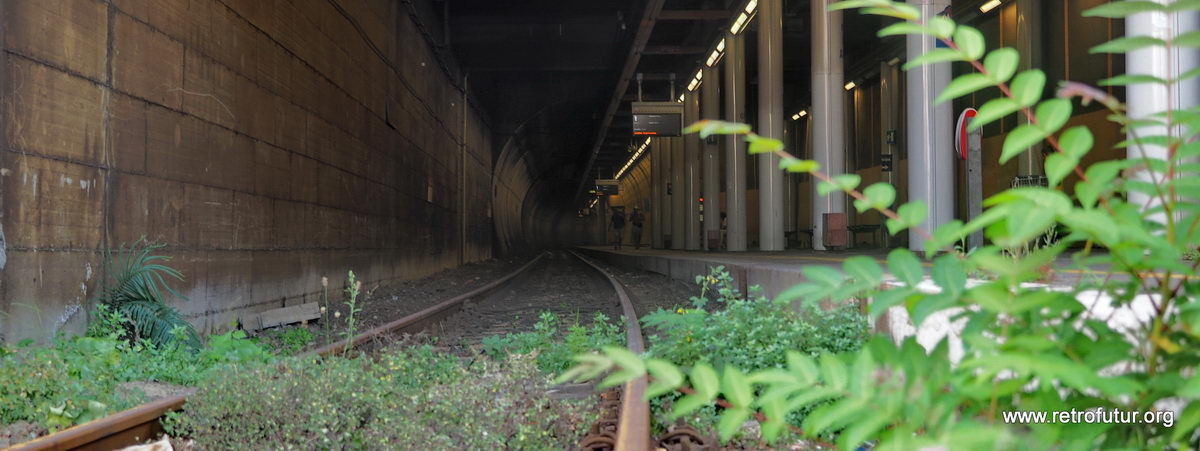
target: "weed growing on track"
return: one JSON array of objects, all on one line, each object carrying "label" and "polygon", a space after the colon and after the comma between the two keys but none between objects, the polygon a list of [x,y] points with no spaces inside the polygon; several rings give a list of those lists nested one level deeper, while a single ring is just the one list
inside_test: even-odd
[{"label": "weed growing on track", "polygon": [[61,429],[125,409],[144,401],[140,394],[124,392],[117,387],[124,382],[149,381],[180,385],[195,385],[222,365],[230,363],[265,362],[274,358],[271,354],[238,331],[210,337],[207,346],[198,352],[187,345],[185,340],[173,340],[160,345],[145,339],[131,342],[122,339],[119,331],[126,320],[116,311],[100,306],[96,320],[91,327],[89,336],[57,339],[51,347],[32,347],[28,341],[14,348],[0,348],[0,426],[26,421],[50,432]]},{"label": "weed growing on track", "polygon": [[576,362],[571,358],[579,353],[592,351],[605,346],[623,346],[625,342],[624,334],[620,326],[612,321],[601,312],[595,312],[591,326],[585,326],[579,323],[578,318],[562,335],[560,318],[550,311],[544,311],[539,314],[539,321],[534,324],[534,331],[484,337],[481,341],[484,353],[495,359],[503,359],[512,354],[527,354],[536,352],[537,367],[545,374],[560,374]]},{"label": "weed growing on track", "polygon": [[201,449],[288,448],[375,449],[417,444],[426,449],[547,449],[578,441],[595,419],[590,401],[552,400],[544,393],[548,378],[537,369],[533,356],[512,356],[504,362],[485,359],[465,364],[452,355],[435,353],[430,347],[401,344],[371,357],[287,358],[275,364],[243,366],[204,381],[184,412],[175,415],[167,422],[170,435],[192,437]]}]

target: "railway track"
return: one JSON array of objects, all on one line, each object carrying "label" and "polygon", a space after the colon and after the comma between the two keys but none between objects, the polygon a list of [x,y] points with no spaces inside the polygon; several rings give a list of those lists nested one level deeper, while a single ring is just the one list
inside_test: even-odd
[{"label": "railway track", "polygon": [[[179,395],[148,403],[17,445],[10,450],[109,450],[139,444],[160,434],[162,430],[160,420],[168,413],[186,408],[187,395]],[[339,353],[346,349],[362,346],[384,335],[399,333],[412,333],[434,329],[439,324],[475,304],[486,304],[546,260],[549,253],[543,253],[513,272],[475,290],[447,299],[425,309],[363,332],[354,337],[311,350],[305,353],[322,356]],[[614,449],[635,451],[648,450],[651,446],[648,403],[643,400],[647,382],[644,377],[625,384],[621,389],[616,434],[608,433],[598,441],[593,437],[593,449],[604,449],[608,444]],[[619,302],[621,315],[625,318],[626,339],[630,349],[639,353],[644,352],[644,343],[633,304],[624,286],[600,267],[572,251],[567,251],[573,257],[598,273],[612,287]]]}]

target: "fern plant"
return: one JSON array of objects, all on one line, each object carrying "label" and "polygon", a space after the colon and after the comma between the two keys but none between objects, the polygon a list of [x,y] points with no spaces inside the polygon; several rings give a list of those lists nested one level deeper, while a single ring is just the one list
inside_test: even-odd
[{"label": "fern plant", "polygon": [[128,319],[126,338],[133,340],[147,339],[158,345],[165,345],[180,340],[184,345],[198,349],[202,343],[193,326],[183,319],[179,311],[166,303],[166,295],[188,300],[168,284],[168,279],[185,280],[181,272],[164,264],[172,257],[152,254],[165,245],[149,243],[144,237],[127,246],[123,244],[116,250],[106,250],[104,254],[106,278],[104,288],[91,300],[95,304],[104,305]]}]

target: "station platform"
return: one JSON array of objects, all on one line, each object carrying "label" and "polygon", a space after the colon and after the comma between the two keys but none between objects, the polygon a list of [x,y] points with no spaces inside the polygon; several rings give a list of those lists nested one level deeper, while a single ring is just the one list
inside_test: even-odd
[{"label": "station platform", "polygon": [[707,274],[712,267],[723,265],[740,285],[739,289],[745,294],[748,287],[757,285],[762,288],[764,296],[773,297],[784,289],[803,281],[802,268],[809,265],[825,265],[839,268],[846,258],[859,255],[870,256],[881,262],[886,259],[888,249],[875,249],[833,252],[809,250],[789,250],[774,252],[757,251],[727,252],[692,251],[623,247],[618,251],[609,246],[583,246],[575,248],[585,254],[618,266],[640,269],[665,275],[692,285],[697,275]]}]

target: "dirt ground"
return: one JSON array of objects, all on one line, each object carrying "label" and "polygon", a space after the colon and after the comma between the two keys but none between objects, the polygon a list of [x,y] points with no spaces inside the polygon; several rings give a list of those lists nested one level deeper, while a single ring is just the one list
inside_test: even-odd
[{"label": "dirt ground", "polygon": [[600,274],[565,251],[552,251],[529,273],[494,295],[465,307],[463,311],[447,319],[436,333],[443,344],[454,346],[468,346],[478,343],[483,337],[532,330],[540,312],[549,311],[558,316],[561,324],[590,324],[595,312],[602,312],[614,321],[620,317],[620,305],[609,283]]}]

